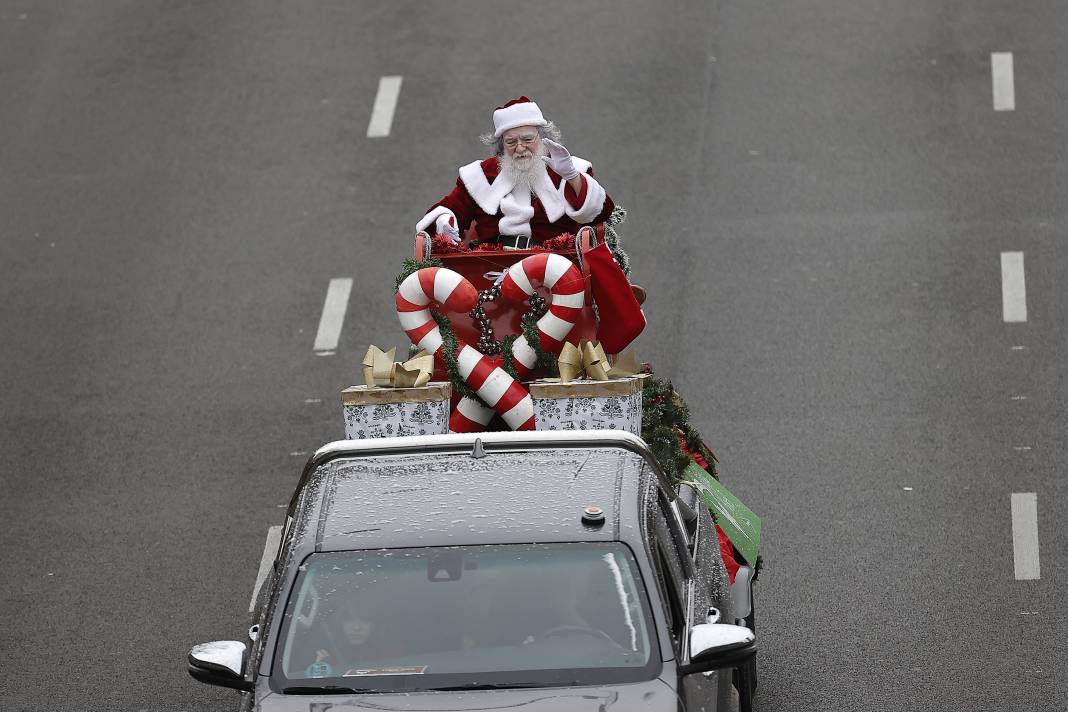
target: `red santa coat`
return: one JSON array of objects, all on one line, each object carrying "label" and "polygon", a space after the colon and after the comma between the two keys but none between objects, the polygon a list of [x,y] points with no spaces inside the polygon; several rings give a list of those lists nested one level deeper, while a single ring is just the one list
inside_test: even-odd
[{"label": "red santa coat", "polygon": [[605,221],[614,209],[614,203],[594,177],[591,164],[583,159],[572,157],[583,184],[578,193],[548,166],[531,193],[526,185],[518,185],[501,171],[496,156],[461,166],[455,188],[433,206],[417,224],[416,230],[432,230],[437,217],[451,213],[456,217],[458,227],[463,233],[474,220],[479,241],[492,241],[497,235],[531,235],[537,244],[565,232],[575,233],[583,225]]}]

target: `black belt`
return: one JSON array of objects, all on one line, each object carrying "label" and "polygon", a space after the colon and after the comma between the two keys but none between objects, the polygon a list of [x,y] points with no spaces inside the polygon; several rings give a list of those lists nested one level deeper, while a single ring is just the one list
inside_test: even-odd
[{"label": "black belt", "polygon": [[497,242],[504,247],[510,249],[528,249],[539,244],[533,241],[531,235],[498,235]]}]

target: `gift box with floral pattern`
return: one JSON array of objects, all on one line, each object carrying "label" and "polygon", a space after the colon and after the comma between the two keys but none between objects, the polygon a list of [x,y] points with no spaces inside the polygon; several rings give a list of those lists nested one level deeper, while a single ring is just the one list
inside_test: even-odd
[{"label": "gift box with floral pattern", "polygon": [[346,439],[360,439],[448,433],[449,405],[451,394],[451,384],[447,382],[432,382],[420,387],[402,388],[352,386],[342,391],[342,399]]},{"label": "gift box with floral pattern", "polygon": [[624,377],[602,381],[594,380],[578,380],[562,382],[557,379],[544,379],[530,383],[530,391],[534,405],[536,430],[592,430],[613,429],[624,430],[640,436],[642,425],[642,377]]}]

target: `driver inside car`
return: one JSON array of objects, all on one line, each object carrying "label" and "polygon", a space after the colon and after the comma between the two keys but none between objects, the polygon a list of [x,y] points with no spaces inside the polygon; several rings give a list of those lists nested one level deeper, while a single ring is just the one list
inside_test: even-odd
[{"label": "driver inside car", "polygon": [[319,648],[315,654],[315,659],[305,670],[306,677],[315,678],[337,676],[350,669],[378,661],[399,657],[404,654],[403,646],[396,641],[386,639],[383,629],[361,612],[355,603],[349,602],[343,605],[327,633],[331,644],[331,649]]},{"label": "driver inside car", "polygon": [[562,574],[554,578],[551,586],[531,587],[531,591],[536,591],[537,597],[530,610],[527,622],[529,633],[522,641],[524,645],[534,642],[540,638],[562,634],[571,631],[591,630],[592,626],[580,610],[580,606],[587,597],[590,590],[590,571],[585,564],[570,562],[560,562],[555,565]]}]

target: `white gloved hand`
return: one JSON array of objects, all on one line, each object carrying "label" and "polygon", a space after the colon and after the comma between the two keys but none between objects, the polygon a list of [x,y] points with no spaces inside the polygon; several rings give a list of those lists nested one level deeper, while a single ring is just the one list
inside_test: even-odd
[{"label": "white gloved hand", "polygon": [[447,236],[451,244],[455,245],[460,242],[459,230],[456,224],[455,216],[451,214],[443,214],[436,219],[435,226],[436,232]]},{"label": "white gloved hand", "polygon": [[550,155],[541,157],[544,162],[565,180],[570,180],[580,175],[567,148],[560,144],[548,138],[543,138],[542,141],[548,148]]}]

